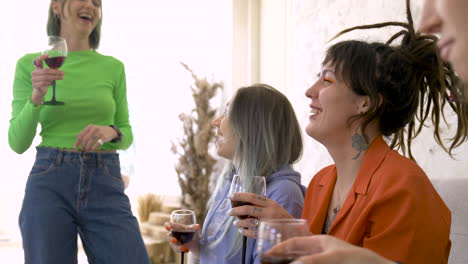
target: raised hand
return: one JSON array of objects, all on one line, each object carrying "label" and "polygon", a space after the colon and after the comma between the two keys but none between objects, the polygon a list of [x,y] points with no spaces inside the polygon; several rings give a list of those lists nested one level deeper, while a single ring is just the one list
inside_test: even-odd
[{"label": "raised hand", "polygon": [[240,217],[247,215],[251,218],[241,219],[236,220],[236,227],[240,228],[239,231],[245,236],[253,238],[257,237],[256,230],[246,229],[244,228],[253,228],[257,227],[260,220],[267,219],[290,219],[294,218],[287,211],[275,201],[263,196],[251,193],[236,193],[230,194],[229,198],[233,201],[240,201],[253,204],[251,205],[244,205],[236,207],[231,209],[230,214],[232,216]]},{"label": "raised hand", "polygon": [[43,67],[43,60],[47,58],[47,55],[41,55],[34,60],[34,64],[35,68],[31,74],[32,78],[32,82],[33,90],[31,98],[31,101],[36,105],[42,104],[44,100],[44,96],[47,94],[48,88],[54,80],[63,80],[64,76],[64,72],[57,69],[46,68],[45,70]]},{"label": "raised hand", "polygon": [[[199,254],[199,233],[201,229],[201,225],[197,224],[189,225],[184,225],[167,222],[164,225],[167,231],[171,231],[166,234],[166,239],[171,247],[175,252],[184,252],[186,253],[190,251],[196,256],[200,255]],[[194,237],[190,242],[185,244],[180,241],[173,235],[172,230],[174,229],[180,231],[191,231],[195,232]]]}]

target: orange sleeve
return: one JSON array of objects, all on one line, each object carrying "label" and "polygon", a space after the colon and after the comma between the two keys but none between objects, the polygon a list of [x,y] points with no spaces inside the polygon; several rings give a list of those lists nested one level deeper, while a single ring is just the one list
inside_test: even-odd
[{"label": "orange sleeve", "polygon": [[[447,263],[451,245],[449,240],[450,226],[450,212],[423,173],[411,169],[405,173],[422,173],[421,177],[406,177],[402,174],[398,175],[398,180],[393,177],[380,177],[380,180],[391,179],[387,184],[381,184],[375,193],[381,194],[374,196],[372,209],[369,215],[368,235],[363,238],[363,247],[370,249],[389,259],[411,264],[442,263]],[[414,178],[420,178],[416,182]]]}]

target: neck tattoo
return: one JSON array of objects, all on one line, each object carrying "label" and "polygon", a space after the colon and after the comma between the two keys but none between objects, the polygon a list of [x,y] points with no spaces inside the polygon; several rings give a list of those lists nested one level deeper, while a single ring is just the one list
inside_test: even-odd
[{"label": "neck tattoo", "polygon": [[361,152],[368,149],[369,147],[369,142],[368,138],[366,134],[361,135],[356,132],[352,137],[352,147],[358,151],[357,155],[354,158],[353,156],[353,160],[355,160],[360,156]]}]

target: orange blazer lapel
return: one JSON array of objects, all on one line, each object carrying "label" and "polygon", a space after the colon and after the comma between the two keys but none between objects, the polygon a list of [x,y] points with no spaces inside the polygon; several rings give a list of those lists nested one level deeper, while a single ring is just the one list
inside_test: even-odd
[{"label": "orange blazer lapel", "polygon": [[330,170],[319,179],[319,183],[316,188],[313,192],[313,196],[319,199],[312,200],[310,206],[306,206],[311,209],[309,215],[313,216],[310,223],[310,231],[314,234],[321,234],[322,232],[331,198],[336,181],[336,167],[333,166]]}]

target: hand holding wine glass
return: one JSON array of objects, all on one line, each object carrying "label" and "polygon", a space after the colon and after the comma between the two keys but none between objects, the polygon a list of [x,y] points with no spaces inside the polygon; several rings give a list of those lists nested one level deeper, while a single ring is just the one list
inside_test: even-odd
[{"label": "hand holding wine glass", "polygon": [[[262,196],[266,196],[266,184],[265,177],[261,176],[247,176],[242,178],[238,175],[234,175],[232,180],[231,185],[229,192],[230,196],[231,196],[237,193],[245,193],[245,192],[254,194]],[[247,237],[245,236],[243,237],[242,252],[242,263],[245,263],[246,251]],[[252,205],[252,203],[245,202],[241,201],[231,200],[232,209],[233,208],[246,205]],[[258,220],[247,215],[240,215],[239,218],[241,219],[252,218],[249,220],[253,222],[258,224]],[[257,228],[255,223],[254,228]]]},{"label": "hand holding wine glass", "polygon": [[175,230],[184,230],[191,231],[195,232],[194,239],[193,237],[192,241],[185,244],[181,244],[181,243],[171,232],[167,233],[166,238],[170,246],[174,251],[178,253],[182,251],[186,253],[191,252],[196,256],[200,255],[199,248],[199,233],[201,230],[201,225],[199,224],[189,225],[185,225],[173,224],[167,221],[164,225],[167,231],[171,231],[174,225]]},{"label": "hand holding wine glass", "polygon": [[43,60],[47,58],[47,55],[41,55],[34,59],[34,64],[35,68],[31,74],[32,78],[32,83],[33,91],[31,96],[31,100],[33,104],[38,105],[43,104],[44,97],[47,93],[49,88],[54,80],[63,80],[64,73],[60,70],[48,68],[43,68]]},{"label": "hand holding wine glass", "polygon": [[261,257],[261,264],[288,264],[304,254],[303,252],[299,251],[295,248],[289,247],[283,247],[282,250],[278,250],[273,253],[269,252],[271,248],[280,243],[294,237],[310,236],[307,223],[304,219],[274,219],[270,220],[261,221],[259,226],[257,242],[257,252]]},{"label": "hand holding wine glass", "polygon": [[[232,180],[231,185],[229,192],[231,196],[237,193],[251,193],[263,196],[266,196],[266,186],[265,177],[261,176],[254,176],[246,177],[243,181],[239,175],[234,175]],[[240,201],[231,200],[232,208],[245,205],[252,205],[252,203]],[[248,215],[243,215],[238,218],[243,219],[248,218]]]},{"label": "hand holding wine glass", "polygon": [[[231,193],[230,196],[231,201],[236,202],[242,203],[247,206],[245,206],[234,208],[231,211],[230,215],[239,217],[247,214],[259,221],[266,219],[294,219],[294,217],[283,207],[277,202],[271,199],[251,193]],[[244,228],[242,232],[244,236],[255,238],[257,237],[257,232],[254,230],[246,229],[258,226],[258,224],[254,226],[253,221],[246,219],[242,219],[236,222],[236,227],[240,228]]]},{"label": "hand holding wine glass", "polygon": [[[67,55],[67,46],[66,41],[64,38],[57,36],[48,36],[48,45],[47,49],[42,54],[47,56],[44,59],[44,60],[50,69],[59,69],[63,64]],[[56,100],[56,84],[55,79],[52,82],[52,99],[49,101],[43,103],[49,105],[63,105],[64,103]]]},{"label": "hand holding wine glass", "polygon": [[266,255],[271,256],[283,255],[285,251],[294,251],[300,256],[296,259],[302,263],[325,263],[348,264],[360,264],[364,263],[373,264],[394,264],[395,262],[386,259],[380,256],[376,253],[368,249],[356,246],[329,235],[312,235],[310,236],[294,237],[278,244],[274,246],[271,250],[267,251]]},{"label": "hand holding wine glass", "polygon": [[[176,210],[171,213],[171,235],[177,240],[179,245],[185,245],[192,241],[195,235],[195,230],[189,226],[196,224],[196,217],[194,211],[190,210]],[[181,251],[181,264],[185,263],[184,262],[184,251]]]}]

